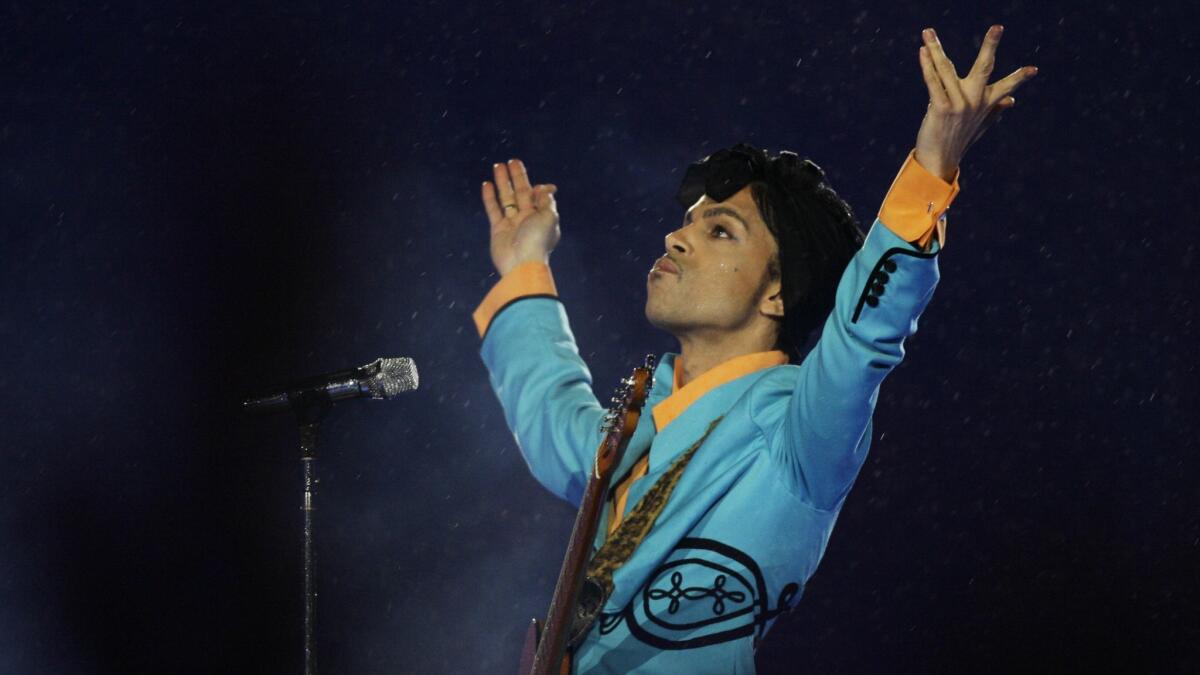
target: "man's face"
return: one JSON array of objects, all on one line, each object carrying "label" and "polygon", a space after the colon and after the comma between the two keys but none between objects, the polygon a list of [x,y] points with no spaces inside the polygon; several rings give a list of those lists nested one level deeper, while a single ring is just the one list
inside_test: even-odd
[{"label": "man's face", "polygon": [[716,334],[740,330],[767,316],[782,315],[782,303],[779,299],[780,281],[771,281],[768,266],[777,253],[777,245],[754,201],[749,185],[723,202],[715,202],[707,194],[688,210],[682,226],[666,236],[666,255],[657,260],[647,279],[646,316],[652,324],[677,336],[698,331]]}]

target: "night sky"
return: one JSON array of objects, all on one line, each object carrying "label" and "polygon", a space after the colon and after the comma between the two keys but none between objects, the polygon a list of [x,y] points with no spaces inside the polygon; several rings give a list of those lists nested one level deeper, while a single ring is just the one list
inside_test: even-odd
[{"label": "night sky", "polygon": [[1195,672],[1200,669],[1200,477],[1195,346],[1200,184],[1195,15],[1185,4],[1012,2],[975,14],[962,3],[634,3],[143,3],[142,7],[69,2],[7,3],[0,11],[0,344],[4,421],[0,445],[0,673],[300,673],[301,662],[300,468],[297,429],[291,417],[246,418],[240,399],[296,378],[361,365],[380,356],[412,356],[420,369],[420,389],[397,400],[346,402],[325,422],[317,467],[318,668],[329,673],[514,673],[527,621],[545,610],[575,513],[530,477],[489,386],[470,314],[494,282],[479,188],[494,162],[520,156],[535,182],[556,183],[563,238],[552,259],[559,291],[602,401],[644,355],[678,349],[644,320],[645,274],[683,215],[673,198],[686,164],[740,140],[813,158],[867,229],[916,136],[928,99],[917,59],[921,28],[933,26],[964,76],[989,24],[1005,25],[994,78],[1030,64],[1041,70],[964,160],[934,297],[878,399],[871,452],[800,604],[778,622],[758,654],[760,673],[1003,672]]}]

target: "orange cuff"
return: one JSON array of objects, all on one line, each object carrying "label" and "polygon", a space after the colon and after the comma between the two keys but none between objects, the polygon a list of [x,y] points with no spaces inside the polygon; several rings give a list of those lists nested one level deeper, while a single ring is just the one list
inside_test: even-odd
[{"label": "orange cuff", "polygon": [[536,295],[545,295],[558,296],[549,266],[539,261],[531,261],[515,266],[495,284],[472,315],[480,338],[484,336],[492,320],[498,311],[511,302],[521,297]]},{"label": "orange cuff", "polygon": [[900,238],[918,245],[922,250],[926,250],[936,228],[940,245],[944,247],[945,220],[943,216],[960,190],[958,179],[961,171],[957,169],[953,181],[949,183],[925,169],[915,158],[915,148],[910,153],[894,180],[878,214],[879,220]]}]

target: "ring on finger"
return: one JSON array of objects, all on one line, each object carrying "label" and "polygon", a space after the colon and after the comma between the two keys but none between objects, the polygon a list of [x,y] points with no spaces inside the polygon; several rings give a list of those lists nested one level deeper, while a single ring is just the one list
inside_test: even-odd
[{"label": "ring on finger", "polygon": [[515,204],[507,204],[503,205],[503,209],[514,208],[514,209],[518,208]]}]

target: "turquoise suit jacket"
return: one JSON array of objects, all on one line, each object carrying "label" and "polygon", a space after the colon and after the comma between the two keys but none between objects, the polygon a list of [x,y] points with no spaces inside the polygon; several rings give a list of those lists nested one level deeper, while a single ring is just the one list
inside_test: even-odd
[{"label": "turquoise suit jacket", "polygon": [[[872,418],[881,382],[904,358],[904,339],[917,331],[918,319],[938,284],[940,241],[934,237],[924,252],[876,220],[840,279],[834,309],[823,326],[820,338],[801,364],[766,367],[711,389],[659,431],[651,414],[643,414],[616,475],[619,480],[645,452],[649,452],[648,474],[629,488],[627,512],[678,455],[701,437],[713,419],[725,415],[689,463],[656,523],[629,560],[613,574],[614,589],[593,628],[573,654],[573,673],[754,673],[754,652],[780,613],[794,606],[822,557],[839,512],[867,455],[872,435]],[[487,326],[480,352],[508,424],[533,476],[552,493],[578,506],[601,435],[604,408],[593,393],[591,374],[580,356],[562,303],[555,297],[534,295],[515,298],[495,314]],[[659,359],[646,411],[671,394],[676,353],[667,353]],[[603,543],[610,514],[606,512],[592,553]]]}]

